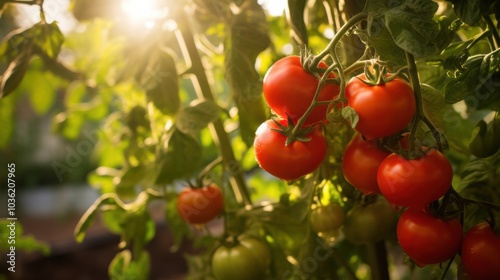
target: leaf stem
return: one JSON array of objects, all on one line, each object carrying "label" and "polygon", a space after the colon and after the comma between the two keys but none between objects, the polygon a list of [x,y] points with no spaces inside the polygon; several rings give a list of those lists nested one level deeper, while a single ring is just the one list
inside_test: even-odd
[{"label": "leaf stem", "polygon": [[[214,141],[220,150],[222,156],[224,168],[229,176],[230,183],[237,201],[246,205],[251,205],[251,200],[243,175],[243,171],[233,152],[230,140],[226,132],[220,117],[209,126]],[[181,36],[178,36],[179,43],[185,57],[187,63],[191,63],[191,71],[197,79],[197,83],[192,83],[199,87],[196,91],[199,98],[201,98],[215,102],[215,100],[199,53],[196,44],[190,25],[185,21],[189,18],[185,13],[181,13],[177,20]]]}]

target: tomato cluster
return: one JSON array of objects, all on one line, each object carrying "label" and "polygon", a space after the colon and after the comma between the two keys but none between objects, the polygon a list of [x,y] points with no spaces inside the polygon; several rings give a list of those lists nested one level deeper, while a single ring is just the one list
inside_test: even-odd
[{"label": "tomato cluster", "polygon": [[[310,110],[308,109],[315,102],[330,102],[339,94],[339,86],[333,83],[326,83],[317,93],[320,75],[316,75],[305,70],[299,56],[289,56],[279,60],[273,64],[264,77],[263,86],[263,92],[266,102],[277,118],[263,123],[257,130],[254,144],[256,160],[261,168],[281,179],[289,181],[297,179],[316,170],[325,157],[327,148],[326,140],[317,124],[325,120],[329,104],[319,103]],[[308,112],[306,116],[298,130],[294,130],[294,125]],[[318,68],[327,69],[326,63],[320,62]],[[335,78],[332,73],[327,78]]]},{"label": "tomato cluster", "polygon": [[[446,156],[439,150],[429,147],[415,147],[407,132],[416,112],[416,100],[411,86],[403,78],[384,74],[375,81],[373,75],[361,74],[350,79],[345,88],[345,104],[356,112],[353,125],[356,133],[345,148],[342,158],[342,172],[347,182],[362,193],[366,199],[352,207],[346,216],[338,203],[312,207],[309,217],[311,230],[319,234],[338,231],[341,227],[347,240],[356,244],[374,243],[383,240],[395,229],[400,247],[419,266],[441,263],[454,257],[457,253],[462,252],[462,264],[470,279],[495,279],[500,273],[498,263],[500,256],[500,236],[494,234],[488,222],[475,225],[464,237],[462,224],[456,216],[448,217],[433,210],[434,205],[450,191],[453,175],[452,167]],[[278,61],[269,69],[264,78],[263,91],[266,102],[276,117],[263,123],[257,130],[254,145],[256,159],[262,169],[283,180],[295,180],[316,170],[326,155],[328,145],[319,125],[325,121],[332,101],[339,95],[339,86],[333,82],[319,86],[320,79],[324,81],[323,72],[311,73],[305,70],[299,57],[289,56]],[[328,66],[321,61],[315,69],[324,70]],[[397,145],[387,145],[389,139],[398,139]],[[393,208],[404,209],[399,218]],[[332,74],[328,74],[329,80],[336,77]]]}]

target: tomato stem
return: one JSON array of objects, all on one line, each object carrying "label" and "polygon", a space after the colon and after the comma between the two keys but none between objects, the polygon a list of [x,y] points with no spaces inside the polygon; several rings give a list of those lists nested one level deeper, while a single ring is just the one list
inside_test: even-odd
[{"label": "tomato stem", "polygon": [[488,15],[484,15],[483,18],[487,25],[489,30],[491,30],[493,36],[492,36],[494,40],[493,39],[493,44],[492,49],[495,50],[499,48],[500,48],[500,36],[496,29],[495,25],[491,19]]},{"label": "tomato stem", "polygon": [[[212,137],[215,143],[221,151],[224,166],[227,171],[232,189],[237,201],[246,205],[251,205],[251,200],[243,175],[242,169],[239,162],[236,159],[228,135],[220,118],[217,118],[209,127]],[[199,98],[206,99],[215,102],[209,82],[192,32],[189,24],[185,21],[190,18],[184,13],[178,17],[177,22],[179,26],[180,34],[178,41],[185,57],[187,63],[191,62],[191,72],[195,75],[197,82],[193,81],[193,85],[198,86],[196,92]]]},{"label": "tomato stem", "polygon": [[197,180],[197,185],[198,187],[202,187],[203,185],[203,181],[204,179],[213,168],[222,162],[222,157],[218,156],[220,157],[218,157],[207,165],[199,174]]},{"label": "tomato stem", "polygon": [[371,279],[376,280],[381,280],[390,279],[388,269],[387,251],[386,249],[384,240],[383,240],[373,244],[368,244],[366,245],[368,261],[369,261],[371,269]]},{"label": "tomato stem", "polygon": [[409,76],[412,87],[414,93],[416,106],[416,112],[413,120],[411,126],[409,140],[409,147],[410,157],[411,159],[413,154],[415,150],[415,146],[416,132],[420,123],[424,117],[424,114],[422,101],[422,97],[419,78],[416,63],[413,55],[408,52],[405,52],[406,56]]},{"label": "tomato stem", "polygon": [[442,274],[440,279],[443,280],[446,278],[447,277],[445,277],[448,272],[450,268],[452,263],[453,263],[455,256],[453,256],[448,262],[445,269]]},{"label": "tomato stem", "polygon": [[[322,89],[327,80],[330,73],[332,72],[335,65],[331,65],[333,66],[328,67],[319,80],[318,83],[313,99],[310,105],[306,111],[297,122],[297,123],[293,129],[291,134],[292,138],[298,134],[306,120],[308,116],[314,108],[314,107],[318,105],[318,101],[317,100]],[[294,140],[293,138],[292,141]]]},{"label": "tomato stem", "polygon": [[358,23],[362,21],[367,19],[368,15],[368,13],[359,13],[354,16],[347,21],[338,31],[329,43],[322,51],[321,53],[314,57],[315,58],[311,61],[311,65],[318,65],[321,60],[333,50],[334,51],[341,38],[354,26]]}]

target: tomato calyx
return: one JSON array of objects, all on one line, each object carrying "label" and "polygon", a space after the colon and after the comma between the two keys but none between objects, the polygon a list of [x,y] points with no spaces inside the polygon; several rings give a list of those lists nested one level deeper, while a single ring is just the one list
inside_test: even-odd
[{"label": "tomato calyx", "polygon": [[376,62],[371,61],[371,63],[366,63],[364,70],[364,72],[366,79],[362,79],[359,77],[355,77],[359,80],[368,85],[373,86],[382,85],[390,82],[401,75],[401,73],[407,69],[406,67],[402,67],[393,73],[388,73],[386,67],[379,61],[374,61]]},{"label": "tomato calyx", "polygon": [[287,120],[287,125],[284,125],[277,120],[273,118],[273,122],[280,128],[271,128],[271,130],[275,131],[287,137],[285,144],[287,146],[295,141],[307,142],[311,140],[311,138],[307,136],[313,131],[315,125],[311,126],[303,127],[296,129],[296,125],[294,124],[292,119],[289,116]]}]

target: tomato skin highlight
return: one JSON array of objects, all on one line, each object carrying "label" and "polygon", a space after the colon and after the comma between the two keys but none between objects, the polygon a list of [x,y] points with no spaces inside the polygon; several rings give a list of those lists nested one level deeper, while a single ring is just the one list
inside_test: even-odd
[{"label": "tomato skin highlight", "polygon": [[421,157],[416,159],[406,159],[396,154],[392,154],[382,161],[377,172],[377,181],[381,192],[387,199],[390,203],[402,206],[413,208],[418,210],[423,209],[430,203],[438,199],[446,193],[451,186],[453,171],[451,165],[446,157],[440,152],[433,149]]},{"label": "tomato skin highlight", "polygon": [[214,252],[212,256],[212,271],[217,280],[232,280],[236,279],[241,280],[245,280],[264,279],[265,274],[270,264],[270,252],[267,246],[261,241],[252,237],[243,235],[243,236],[238,237],[238,243],[231,247],[227,247],[224,245],[219,246]]},{"label": "tomato skin highlight", "polygon": [[194,224],[203,224],[213,219],[220,214],[224,207],[223,196],[221,190],[214,185],[210,185],[200,188],[194,188],[188,187],[183,189],[179,194],[177,202],[177,209],[180,215],[187,223]]},{"label": "tomato skin highlight", "polygon": [[[286,119],[290,117],[295,124],[306,111],[313,100],[319,81],[315,76],[305,71],[300,62],[300,56],[287,56],[275,62],[268,70],[263,79],[263,92],[266,102],[275,114],[281,118]],[[328,105],[319,105],[314,108],[308,116],[304,124],[309,125],[325,120],[328,107]],[[332,101],[339,93],[339,85],[329,83],[324,85],[319,94],[318,101]],[[320,62],[318,67],[326,69],[327,65],[323,62]],[[328,78],[335,78],[334,74],[330,74]]]},{"label": "tomato skin highlight", "polygon": [[407,209],[400,217],[397,226],[397,233],[398,241],[401,247],[410,258],[420,267],[431,264],[437,264],[448,260],[459,252],[462,241],[462,227],[458,219],[446,220],[441,219],[424,212],[411,209]]},{"label": "tomato skin highlight", "polygon": [[413,90],[407,82],[400,78],[396,78],[383,84],[377,85],[369,85],[361,80],[366,80],[365,74],[360,74],[349,81],[346,86],[345,93],[348,105],[356,111],[359,117],[359,121],[356,126],[355,129],[369,140],[392,135],[400,131],[406,127],[412,119],[416,110],[416,105]]},{"label": "tomato skin highlight", "polygon": [[342,171],[347,182],[362,192],[367,195],[380,193],[377,181],[377,172],[380,164],[390,153],[380,149],[376,143],[364,140],[360,134],[356,134],[346,147],[342,159]]},{"label": "tomato skin highlight", "polygon": [[[306,137],[311,139],[305,142],[297,140],[285,146],[286,140],[286,136],[271,129],[279,129],[278,125],[272,120],[266,120],[257,130],[254,142],[255,156],[260,167],[272,175],[284,180],[294,180],[310,173],[317,169],[325,157],[327,149],[327,143],[319,127],[315,127]],[[284,120],[278,120],[284,126],[287,122]]]},{"label": "tomato skin highlight", "polygon": [[470,280],[494,280],[500,278],[500,236],[495,234],[490,226],[487,222],[482,222],[472,227],[466,234],[463,241],[461,253],[462,255],[462,264]]}]

